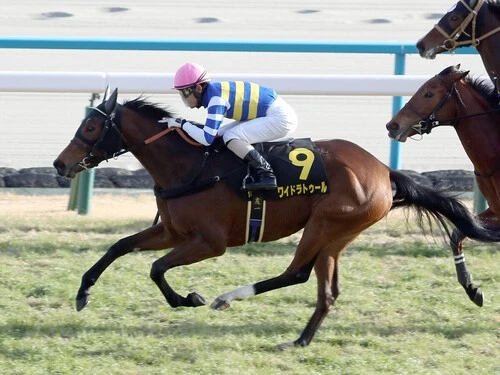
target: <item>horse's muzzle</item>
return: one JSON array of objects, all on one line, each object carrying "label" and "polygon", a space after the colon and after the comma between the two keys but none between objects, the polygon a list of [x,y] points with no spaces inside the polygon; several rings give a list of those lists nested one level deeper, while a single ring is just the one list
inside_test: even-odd
[{"label": "horse's muzzle", "polygon": [[73,178],[75,174],[72,170],[74,168],[67,168],[64,162],[58,159],[56,159],[53,163],[53,165],[57,172],[59,176],[70,178]]},{"label": "horse's muzzle", "polygon": [[386,124],[386,128],[388,131],[388,136],[392,139],[396,140],[397,141],[403,142],[407,139],[402,139],[402,134],[400,131],[400,125],[396,122],[390,122]]}]

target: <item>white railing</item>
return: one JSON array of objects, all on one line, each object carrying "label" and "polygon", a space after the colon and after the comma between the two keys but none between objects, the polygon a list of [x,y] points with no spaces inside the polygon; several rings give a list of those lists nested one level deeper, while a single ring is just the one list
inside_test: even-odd
[{"label": "white railing", "polygon": [[[173,85],[173,74],[147,73],[79,72],[3,71],[0,75],[0,92],[43,92],[50,93],[54,92],[75,93],[103,93],[108,85],[112,88],[119,88],[120,93],[135,93],[162,94],[168,93]],[[260,74],[234,74],[230,76],[221,74],[212,74],[213,80],[248,80],[272,87],[284,95],[364,95],[401,96],[412,95],[430,76],[395,75],[321,75],[287,74],[280,75]]]}]

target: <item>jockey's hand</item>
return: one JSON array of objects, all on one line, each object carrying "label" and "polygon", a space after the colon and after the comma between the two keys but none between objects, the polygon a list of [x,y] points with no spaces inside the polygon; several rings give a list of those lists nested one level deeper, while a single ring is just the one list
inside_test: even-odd
[{"label": "jockey's hand", "polygon": [[166,123],[168,128],[175,128],[173,127],[181,128],[185,120],[181,118],[173,118],[169,117],[167,118],[163,118],[157,122],[164,124]]}]

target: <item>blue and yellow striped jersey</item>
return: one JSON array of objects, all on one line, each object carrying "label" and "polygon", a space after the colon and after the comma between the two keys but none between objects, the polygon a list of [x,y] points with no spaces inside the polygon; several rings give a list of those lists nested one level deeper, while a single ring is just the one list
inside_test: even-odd
[{"label": "blue and yellow striped jersey", "polygon": [[225,81],[223,82],[210,82],[207,86],[202,99],[202,106],[207,108],[207,118],[204,129],[206,138],[208,143],[212,143],[224,118],[233,119],[239,121],[243,121],[265,116],[268,108],[275,101],[277,94],[274,89],[259,85],[251,82],[243,81]]}]

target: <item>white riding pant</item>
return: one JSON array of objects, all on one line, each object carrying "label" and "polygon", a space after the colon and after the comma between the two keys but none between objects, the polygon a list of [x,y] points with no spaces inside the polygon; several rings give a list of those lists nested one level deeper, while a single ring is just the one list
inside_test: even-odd
[{"label": "white riding pant", "polygon": [[218,133],[223,139],[226,144],[233,139],[237,139],[245,141],[250,144],[275,140],[289,136],[298,127],[298,119],[295,111],[284,99],[278,96],[272,105],[268,109],[265,117],[261,117],[249,120],[241,121],[233,121],[219,128]]}]

